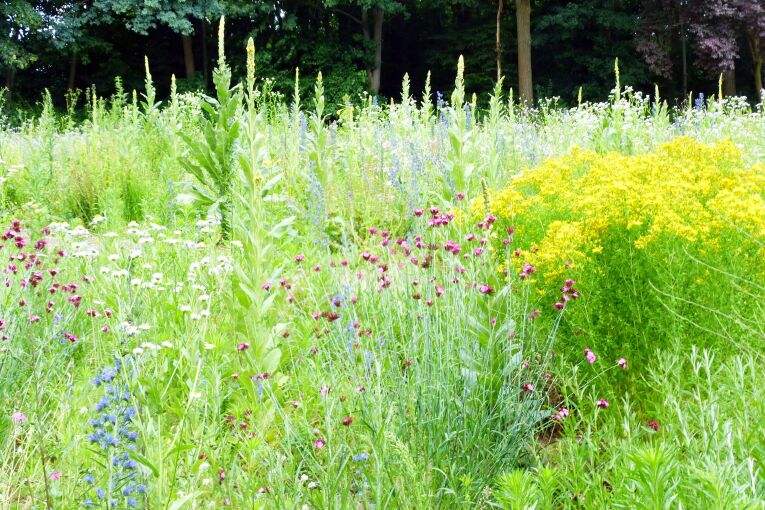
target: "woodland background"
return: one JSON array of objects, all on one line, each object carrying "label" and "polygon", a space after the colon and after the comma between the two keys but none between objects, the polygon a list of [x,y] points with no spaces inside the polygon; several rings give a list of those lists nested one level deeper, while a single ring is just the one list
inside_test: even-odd
[{"label": "woodland background", "polygon": [[115,77],[120,76],[124,90],[141,89],[144,78],[144,56],[148,57],[161,96],[169,93],[171,74],[176,74],[179,91],[208,88],[216,59],[214,20],[226,15],[228,49],[235,77],[243,75],[245,42],[251,35],[256,43],[257,76],[272,78],[274,90],[290,95],[294,87],[295,67],[300,67],[300,87],[310,90],[319,71],[323,73],[328,104],[341,103],[346,95],[354,102],[364,90],[387,97],[397,96],[404,73],[410,74],[413,92],[422,89],[429,70],[433,91],[450,90],[458,54],[466,56],[466,88],[485,101],[499,73],[526,99],[537,97],[558,98],[567,105],[576,101],[581,86],[584,99],[603,100],[612,88],[614,59],[620,59],[621,80],[638,90],[651,91],[657,83],[665,96],[681,101],[691,92],[717,93],[719,76],[724,75],[724,92],[759,99],[755,91],[762,89],[762,67],[765,50],[765,0],[395,0],[272,0],[268,1],[214,0],[91,0],[80,2],[53,0],[1,0],[0,5],[0,81],[16,104],[35,103],[45,88],[62,104],[67,90],[96,88],[99,94],[115,93]]}]

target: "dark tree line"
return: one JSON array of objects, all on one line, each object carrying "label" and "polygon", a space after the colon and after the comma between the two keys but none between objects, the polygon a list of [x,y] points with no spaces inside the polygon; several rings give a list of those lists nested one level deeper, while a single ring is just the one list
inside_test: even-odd
[{"label": "dark tree line", "polygon": [[114,90],[114,78],[120,75],[126,88],[142,88],[144,55],[149,57],[155,81],[168,89],[171,74],[177,75],[180,90],[207,88],[216,53],[213,22],[226,15],[228,46],[235,73],[242,73],[245,40],[251,35],[256,40],[258,76],[272,78],[274,89],[288,94],[294,86],[295,67],[300,67],[301,87],[309,88],[316,73],[322,71],[330,102],[364,90],[384,96],[397,96],[404,73],[409,72],[414,89],[421,88],[430,70],[433,90],[450,90],[458,55],[465,54],[467,88],[485,95],[500,75],[516,89],[516,97],[529,101],[542,96],[558,96],[567,102],[574,101],[581,86],[587,99],[603,99],[613,85],[613,59],[619,58],[623,82],[648,91],[659,83],[665,97],[685,97],[689,91],[715,91],[718,77],[723,74],[726,92],[756,96],[761,87],[765,52],[765,0],[199,0],[89,0],[78,2],[59,0],[0,0],[0,77],[13,98],[35,100],[46,87],[58,98],[67,90],[94,87],[104,95]]}]

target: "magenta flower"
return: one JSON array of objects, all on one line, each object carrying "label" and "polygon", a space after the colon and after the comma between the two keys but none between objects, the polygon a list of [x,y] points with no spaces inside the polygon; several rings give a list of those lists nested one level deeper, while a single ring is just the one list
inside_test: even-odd
[{"label": "magenta flower", "polygon": [[342,423],[345,426],[349,426],[353,422],[353,418],[352,416],[348,416],[343,418]]},{"label": "magenta flower", "polygon": [[608,409],[609,407],[609,402],[604,399],[599,399],[596,404],[598,408],[604,409]]},{"label": "magenta flower", "polygon": [[627,367],[627,360],[624,358],[620,358],[617,363],[620,368],[626,369]]},{"label": "magenta flower", "polygon": [[565,419],[565,418],[569,416],[569,411],[567,408],[563,407],[553,413],[551,418],[555,421],[561,421]]},{"label": "magenta flower", "polygon": [[589,348],[585,348],[584,352],[586,360],[591,364],[592,364],[597,360],[597,356]]},{"label": "magenta flower", "polygon": [[325,447],[326,446],[326,442],[324,439],[320,438],[316,439],[313,445],[315,449],[321,449]]},{"label": "magenta flower", "polygon": [[19,424],[23,423],[27,421],[27,418],[23,412],[18,411],[13,413],[11,417],[14,422]]},{"label": "magenta flower", "polygon": [[456,199],[459,201],[461,201],[465,199],[466,194],[463,192],[458,192],[456,195]]},{"label": "magenta flower", "polygon": [[245,342],[238,344],[237,348],[238,349],[236,350],[241,352],[246,350],[249,349],[250,345],[249,343]]},{"label": "magenta flower", "polygon": [[[536,272],[536,268],[532,265],[528,263],[525,263],[522,268],[521,273],[520,271],[519,277],[521,280],[525,280],[528,276]],[[520,254],[519,250],[516,250],[516,254],[518,255]]]},{"label": "magenta flower", "polygon": [[263,290],[268,291],[271,289],[272,285],[270,282],[267,282],[263,284],[262,287]]},{"label": "magenta flower", "polygon": [[522,386],[522,390],[527,393],[533,392],[534,388],[533,384],[527,383]]},{"label": "magenta flower", "polygon": [[294,260],[298,263],[302,262],[305,258],[305,255],[301,254],[299,254],[294,257]]},{"label": "magenta flower", "polygon": [[58,471],[54,471],[50,476],[50,480],[54,481],[58,480],[63,476],[62,472]]},{"label": "magenta flower", "polygon": [[494,289],[490,286],[486,284],[480,284],[478,288],[479,292],[480,292],[484,294],[490,295],[494,293]]}]

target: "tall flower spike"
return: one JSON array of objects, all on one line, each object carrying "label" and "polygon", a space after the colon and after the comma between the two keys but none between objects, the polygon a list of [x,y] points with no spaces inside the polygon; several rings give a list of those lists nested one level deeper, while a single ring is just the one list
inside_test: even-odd
[{"label": "tall flower spike", "polygon": [[149,65],[148,56],[144,56],[145,64],[145,77],[146,85],[147,89],[151,87],[153,84],[152,75],[151,77]]},{"label": "tall flower spike", "polygon": [[247,80],[248,92],[251,94],[254,89],[255,77],[255,48],[253,39],[250,37],[247,43]]},{"label": "tall flower spike", "polygon": [[461,110],[463,106],[465,94],[464,87],[464,59],[462,55],[460,55],[458,60],[457,71],[457,75],[455,81],[455,88],[451,96],[452,102],[452,107],[456,110]]},{"label": "tall flower spike", "polygon": [[222,69],[226,66],[225,57],[224,41],[225,27],[225,16],[222,16],[220,19],[218,31],[218,67]]}]

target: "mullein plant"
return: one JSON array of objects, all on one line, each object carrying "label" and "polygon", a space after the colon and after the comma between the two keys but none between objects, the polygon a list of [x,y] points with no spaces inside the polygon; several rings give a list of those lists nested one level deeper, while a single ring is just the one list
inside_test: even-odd
[{"label": "mullein plant", "polygon": [[441,199],[446,203],[453,199],[457,193],[466,191],[479,160],[469,156],[471,139],[473,132],[470,128],[468,117],[468,107],[465,102],[464,67],[464,57],[460,55],[457,68],[457,75],[455,81],[455,87],[451,97],[451,103],[446,110],[448,151],[441,192]]},{"label": "mullein plant", "polygon": [[242,380],[239,384],[238,404],[245,406],[250,402],[262,399],[263,380],[274,378],[278,384],[283,383],[284,375],[278,373],[281,355],[279,341],[287,326],[285,322],[278,320],[279,310],[286,303],[274,301],[275,294],[263,293],[263,286],[275,285],[280,276],[279,254],[283,252],[285,243],[296,234],[292,226],[297,217],[286,214],[285,200],[281,193],[284,173],[268,164],[269,155],[265,137],[266,114],[256,106],[255,69],[255,50],[253,40],[249,39],[247,46],[247,73],[245,102],[238,156],[239,167],[233,187],[233,233],[234,266],[229,310],[233,332],[232,352],[236,352],[241,369],[260,376],[250,380]]},{"label": "mullein plant", "polygon": [[238,114],[241,107],[241,90],[239,85],[231,86],[231,71],[225,60],[224,37],[224,18],[220,19],[218,38],[219,53],[217,66],[213,73],[213,81],[216,93],[216,98],[206,97],[202,107],[205,115],[201,122],[202,138],[193,137],[186,133],[179,133],[188,148],[188,154],[179,160],[183,167],[193,176],[195,181],[191,189],[186,193],[180,194],[177,198],[180,203],[190,204],[206,215],[219,217],[223,239],[231,238],[232,188],[236,170],[235,160],[236,144],[239,137],[240,125]]}]

